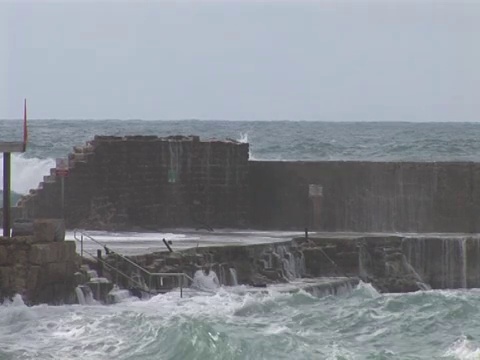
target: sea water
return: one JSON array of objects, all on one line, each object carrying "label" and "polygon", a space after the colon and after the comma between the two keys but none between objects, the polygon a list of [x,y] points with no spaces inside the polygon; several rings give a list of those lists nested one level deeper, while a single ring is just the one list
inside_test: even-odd
[{"label": "sea water", "polygon": [[404,359],[480,359],[480,292],[476,290],[462,291],[426,291],[404,294],[379,294],[370,285],[362,283],[348,294],[318,298],[302,291],[293,294],[276,292],[240,294],[228,288],[222,288],[213,293],[197,293],[181,299],[177,291],[142,301],[129,297],[114,305],[25,306],[19,297],[0,307],[0,359],[170,359]]}]

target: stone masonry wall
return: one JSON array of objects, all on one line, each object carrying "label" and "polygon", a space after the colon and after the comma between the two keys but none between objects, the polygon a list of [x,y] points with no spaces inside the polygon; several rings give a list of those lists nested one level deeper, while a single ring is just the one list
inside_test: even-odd
[{"label": "stone masonry wall", "polygon": [[[69,228],[79,227],[105,229],[131,229],[137,227],[156,229],[164,227],[241,227],[246,225],[249,207],[248,186],[248,145],[231,141],[201,141],[197,136],[160,138],[153,136],[107,137],[97,136],[86,147],[74,148],[74,153],[69,155],[70,171],[65,180],[65,221]],[[19,205],[23,210],[23,216],[31,218],[44,217],[61,217],[60,179],[52,174],[46,177],[40,188],[20,200]]]},{"label": "stone masonry wall", "polygon": [[[480,163],[345,162],[341,161],[303,162],[248,161],[248,145],[231,141],[201,141],[197,136],[159,138],[155,136],[97,137],[84,147],[74,148],[74,153],[70,155],[70,174],[65,180],[65,220],[69,228],[79,227],[110,230],[115,229],[152,229],[179,227],[219,227],[273,229],[309,229],[327,231],[385,232],[456,232],[465,233],[480,232]],[[41,187],[19,201],[22,217],[33,218],[45,217],[62,218],[60,199],[61,188],[59,179],[52,173],[43,180]]]},{"label": "stone masonry wall", "polygon": [[12,238],[0,237],[0,301],[16,294],[21,294],[25,302],[29,304],[48,303],[60,303],[67,302],[75,287],[74,274],[78,267],[75,249],[75,243],[71,241],[65,241],[59,238],[55,221],[43,220],[37,220],[34,224],[34,236],[16,236]]},{"label": "stone masonry wall", "polygon": [[[252,226],[256,228],[283,229],[302,229],[306,227],[317,230],[328,231],[383,232],[399,231],[404,232],[448,232],[471,233],[480,232],[480,163],[412,163],[342,162],[338,161],[312,162],[294,162],[250,161],[251,214]],[[309,197],[309,185],[316,185],[321,188],[321,196]]]}]

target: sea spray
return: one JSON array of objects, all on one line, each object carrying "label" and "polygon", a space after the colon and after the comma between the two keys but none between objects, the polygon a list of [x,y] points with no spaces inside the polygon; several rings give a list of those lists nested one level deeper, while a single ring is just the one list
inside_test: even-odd
[{"label": "sea spray", "polygon": [[[47,159],[31,158],[27,157],[22,154],[13,154],[11,162],[12,180],[11,186],[13,191],[19,194],[24,194],[28,193],[30,189],[36,189],[41,181],[42,181],[44,176],[50,175],[50,169],[55,167],[55,161],[52,159]],[[0,184],[3,180],[3,172],[0,172]],[[3,158],[0,157],[0,167],[3,167]]]},{"label": "sea spray", "polygon": [[26,307],[16,298],[15,302],[0,306],[0,357],[30,359],[65,359],[67,353],[69,358],[96,359],[112,358],[124,360],[137,359],[292,359],[419,359],[445,358],[450,359],[471,359],[478,355],[480,332],[478,328],[480,301],[480,291],[421,291],[409,294],[379,294],[367,284],[361,283],[351,292],[344,295],[318,298],[301,291],[297,293],[264,292],[241,294],[232,291],[238,288],[219,288],[214,294],[200,293],[194,296],[181,298],[177,292],[157,296],[145,301],[124,299],[121,303],[109,306],[93,305],[86,306],[76,305]]},{"label": "sea spray", "polygon": [[192,285],[191,286],[196,289],[208,291],[213,291],[219,288],[220,282],[216,273],[211,270],[207,273],[203,270],[199,270],[195,272]]}]

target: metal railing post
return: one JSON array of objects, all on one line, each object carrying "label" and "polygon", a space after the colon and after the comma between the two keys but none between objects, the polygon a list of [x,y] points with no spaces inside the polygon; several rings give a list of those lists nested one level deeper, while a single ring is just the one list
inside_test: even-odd
[{"label": "metal railing post", "polygon": [[82,232],[81,237],[81,242],[80,240],[81,246],[81,259],[83,265],[83,243],[84,237]]},{"label": "metal railing post", "polygon": [[183,295],[183,276],[179,276],[180,290],[180,296],[182,299]]},{"label": "metal railing post", "polygon": [[[116,254],[115,255],[115,268],[118,269],[118,258]],[[118,286],[118,272],[116,272],[116,278],[115,282]]]}]

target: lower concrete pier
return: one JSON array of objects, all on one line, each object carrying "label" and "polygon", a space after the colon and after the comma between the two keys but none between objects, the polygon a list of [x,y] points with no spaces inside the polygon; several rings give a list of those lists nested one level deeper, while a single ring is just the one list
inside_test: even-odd
[{"label": "lower concrete pier", "polygon": [[[426,233],[422,234],[400,233],[309,233],[307,238],[304,233],[281,232],[241,231],[231,230],[211,233],[173,230],[165,233],[134,233],[130,239],[128,233],[114,234],[102,233],[105,244],[115,252],[126,254],[128,258],[151,273],[173,273],[182,272],[192,276],[197,270],[208,267],[218,275],[220,284],[228,286],[239,284],[249,285],[253,287],[292,283],[301,279],[301,287],[322,288],[320,279],[313,285],[309,279],[326,278],[344,278],[360,280],[370,283],[380,292],[408,292],[428,289],[465,288],[480,288],[480,234],[442,234]],[[122,272],[138,276],[138,272],[112,254],[105,259],[120,268]],[[163,238],[169,239],[173,252],[169,252],[163,242]],[[164,286],[172,288],[179,285],[166,279]],[[145,283],[151,281],[145,276]]]}]

